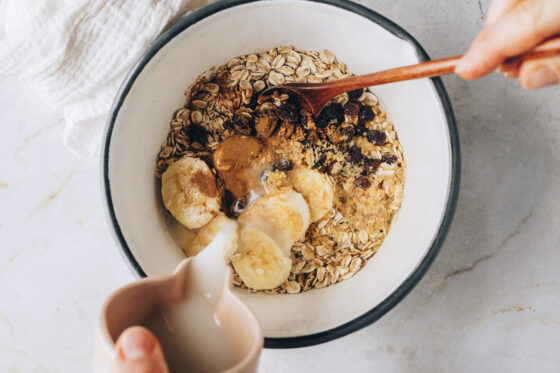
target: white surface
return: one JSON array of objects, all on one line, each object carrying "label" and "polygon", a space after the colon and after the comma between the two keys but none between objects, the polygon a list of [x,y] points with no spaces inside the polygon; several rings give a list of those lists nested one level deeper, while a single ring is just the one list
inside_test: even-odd
[{"label": "white surface", "polygon": [[82,156],[95,154],[104,128],[105,117],[111,106],[113,99],[125,75],[138,56],[173,18],[192,5],[191,0],[123,0],[115,2],[80,0],[2,0],[0,4],[0,76],[10,75],[26,79],[49,105],[64,112],[66,127],[64,134],[65,143],[73,152]]},{"label": "white surface", "polygon": [[[470,84],[453,77],[445,78],[458,120],[463,156],[462,188],[458,208],[450,234],[429,273],[403,302],[372,326],[344,338],[319,346],[293,350],[264,350],[261,372],[451,372],[558,372],[560,341],[560,200],[557,193],[560,182],[560,87],[530,93],[521,91],[516,84],[497,75]],[[0,372],[84,372],[89,370],[94,320],[99,305],[111,290],[134,279],[121,258],[107,228],[101,203],[98,163],[78,161],[62,147],[63,116],[48,109],[26,85],[10,80],[0,81],[0,310]],[[368,1],[367,3],[407,28],[434,57],[461,53],[480,26],[484,17],[477,2],[419,1]],[[485,10],[489,2],[484,1],[480,7]]]},{"label": "white surface", "polygon": [[[169,275],[185,256],[166,229],[159,184],[154,177],[155,157],[168,132],[171,115],[184,103],[184,92],[205,69],[225,63],[238,55],[267,50],[272,46],[285,45],[289,39],[300,48],[328,48],[355,73],[368,73],[367,67],[376,70],[418,62],[415,47],[363,17],[331,6],[312,2],[285,1],[246,4],[215,15],[181,33],[157,53],[136,79],[121,108],[112,134],[110,152],[110,183],[112,199],[120,229],[134,256],[148,275]],[[450,178],[450,146],[446,119],[434,87],[429,80],[417,80],[374,88],[381,103],[394,123],[407,160],[407,178],[403,203],[398,221],[394,224],[381,249],[356,276],[335,286],[294,295],[251,294],[241,290],[237,292],[255,311],[261,321],[264,337],[287,337],[307,335],[324,331],[344,324],[366,313],[390,296],[411,274],[424,258],[438,230],[446,207]],[[265,37],[256,37],[252,29],[242,29],[221,48],[213,48],[223,37],[224,31],[251,22],[255,28],[268,28],[279,31],[267,33]],[[380,56],[376,49],[363,50],[356,47],[371,42],[388,53]],[[305,25],[317,33],[303,33],[289,24]],[[185,64],[193,50],[198,50],[198,57]],[[345,42],[351,36],[355,47],[350,49]]]}]

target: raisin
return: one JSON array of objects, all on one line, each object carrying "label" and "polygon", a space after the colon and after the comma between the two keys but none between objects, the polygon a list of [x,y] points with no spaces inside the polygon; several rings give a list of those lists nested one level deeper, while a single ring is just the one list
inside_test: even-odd
[{"label": "raisin", "polygon": [[355,185],[356,185],[361,188],[366,189],[367,189],[371,186],[371,182],[370,181],[367,177],[363,176],[358,176],[354,181]]},{"label": "raisin", "polygon": [[345,105],[344,110],[344,114],[348,116],[348,117],[352,119],[356,119],[357,118],[360,111],[360,104],[356,102],[349,102]]},{"label": "raisin", "polygon": [[363,158],[362,152],[360,147],[356,146],[354,146],[350,149],[349,154],[349,161],[354,164],[359,164],[360,162]]},{"label": "raisin", "polygon": [[206,144],[207,140],[208,133],[207,132],[203,127],[199,125],[194,124],[189,126],[188,126],[186,130],[188,138],[189,138],[191,142],[198,142],[202,144]]},{"label": "raisin", "polygon": [[367,106],[362,106],[360,109],[358,116],[358,123],[363,125],[364,124],[374,119],[375,115],[371,107]]},{"label": "raisin", "polygon": [[348,92],[347,93],[350,99],[358,99],[363,93],[363,89],[360,88],[360,89],[353,90]]},{"label": "raisin", "polygon": [[342,127],[341,132],[341,133],[343,137],[343,141],[348,142],[352,140],[355,135],[355,131],[354,127],[350,126],[345,126],[347,127]]},{"label": "raisin", "polygon": [[324,128],[329,124],[329,120],[326,115],[322,114],[324,113],[322,111],[317,118],[316,117],[315,123],[318,128]]},{"label": "raisin", "polygon": [[386,155],[382,157],[382,161],[388,164],[393,164],[397,159],[398,158],[394,155]]},{"label": "raisin", "polygon": [[384,132],[377,130],[368,130],[366,136],[367,140],[377,145],[382,145],[384,144],[386,140],[386,136]]},{"label": "raisin", "polygon": [[330,120],[328,121],[333,121],[337,124],[340,124],[344,122],[344,110],[341,104],[336,103],[332,103],[332,104],[323,109],[324,115]]},{"label": "raisin", "polygon": [[365,173],[367,174],[374,173],[378,168],[381,165],[382,161],[369,158],[365,158],[363,164],[363,168]]},{"label": "raisin", "polygon": [[288,159],[284,158],[282,159],[274,165],[274,168],[281,171],[289,171],[293,169],[294,167],[294,165],[292,161]]}]

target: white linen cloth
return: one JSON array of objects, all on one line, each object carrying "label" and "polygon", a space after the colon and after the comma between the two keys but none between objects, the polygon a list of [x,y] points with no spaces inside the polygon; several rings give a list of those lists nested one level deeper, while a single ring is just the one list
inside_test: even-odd
[{"label": "white linen cloth", "polygon": [[81,157],[95,157],[99,155],[101,137],[112,102],[125,75],[144,49],[179,15],[207,3],[202,0],[0,0],[0,76],[16,76],[29,82],[47,104],[63,113],[65,120],[64,142],[72,152]]}]

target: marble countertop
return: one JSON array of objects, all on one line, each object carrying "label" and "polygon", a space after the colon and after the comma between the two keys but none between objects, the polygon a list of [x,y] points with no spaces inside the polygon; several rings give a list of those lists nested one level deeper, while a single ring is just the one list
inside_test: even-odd
[{"label": "marble countertop", "polygon": [[[440,254],[424,278],[405,300],[375,324],[338,340],[313,347],[290,350],[264,350],[260,372],[432,372],[559,371],[560,365],[560,199],[557,188],[560,183],[560,87],[533,92],[522,91],[516,82],[494,75],[468,84],[455,77],[444,78],[456,114],[461,140],[463,165],[460,198],[452,227]],[[62,114],[47,107],[28,85],[10,78],[0,80],[0,309],[0,372],[86,372],[90,367],[94,321],[101,302],[114,289],[135,279],[117,250],[106,222],[101,197],[99,164],[97,160],[78,160],[63,146],[62,137],[64,126]],[[433,58],[461,54],[482,24],[489,1],[369,1],[360,2],[396,21],[416,37]]]}]

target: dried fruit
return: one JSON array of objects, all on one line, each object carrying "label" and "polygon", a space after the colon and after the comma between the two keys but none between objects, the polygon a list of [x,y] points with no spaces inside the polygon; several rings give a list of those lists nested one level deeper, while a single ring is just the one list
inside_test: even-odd
[{"label": "dried fruit", "polygon": [[384,144],[386,140],[386,136],[384,132],[377,130],[368,130],[366,134],[366,137],[368,141],[377,145],[382,145]]},{"label": "dried fruit", "polygon": [[360,110],[360,105],[359,103],[350,101],[345,105],[344,110],[344,114],[348,116],[352,121],[355,121],[358,117]]},{"label": "dried fruit", "polygon": [[359,164],[363,157],[362,153],[361,148],[357,146],[353,146],[349,151],[349,161],[354,164]]},{"label": "dried fruit", "polygon": [[365,174],[367,174],[374,173],[378,168],[381,165],[382,161],[369,158],[365,158],[363,164],[363,169]]},{"label": "dried fruit", "polygon": [[360,109],[358,116],[358,123],[362,125],[374,119],[375,115],[371,107],[367,106],[362,106]]},{"label": "dried fruit", "polygon": [[343,137],[343,141],[346,142],[348,142],[352,140],[355,135],[355,131],[354,127],[349,125],[350,126],[345,126],[341,128],[341,132]]},{"label": "dried fruit", "polygon": [[397,160],[397,156],[395,155],[386,155],[382,156],[382,161],[388,164],[392,164]]},{"label": "dried fruit", "polygon": [[191,124],[193,125],[188,126],[186,130],[187,135],[191,142],[196,142],[200,143],[205,144],[207,139],[208,134],[205,128],[200,125],[196,124]]},{"label": "dried fruit", "polygon": [[363,176],[358,176],[354,181],[355,185],[356,185],[361,188],[366,189],[367,189],[371,186],[371,182],[370,181],[367,177]]},{"label": "dried fruit", "polygon": [[363,89],[361,88],[359,89],[358,89],[347,92],[348,95],[351,100],[354,99],[358,99],[363,93]]}]

